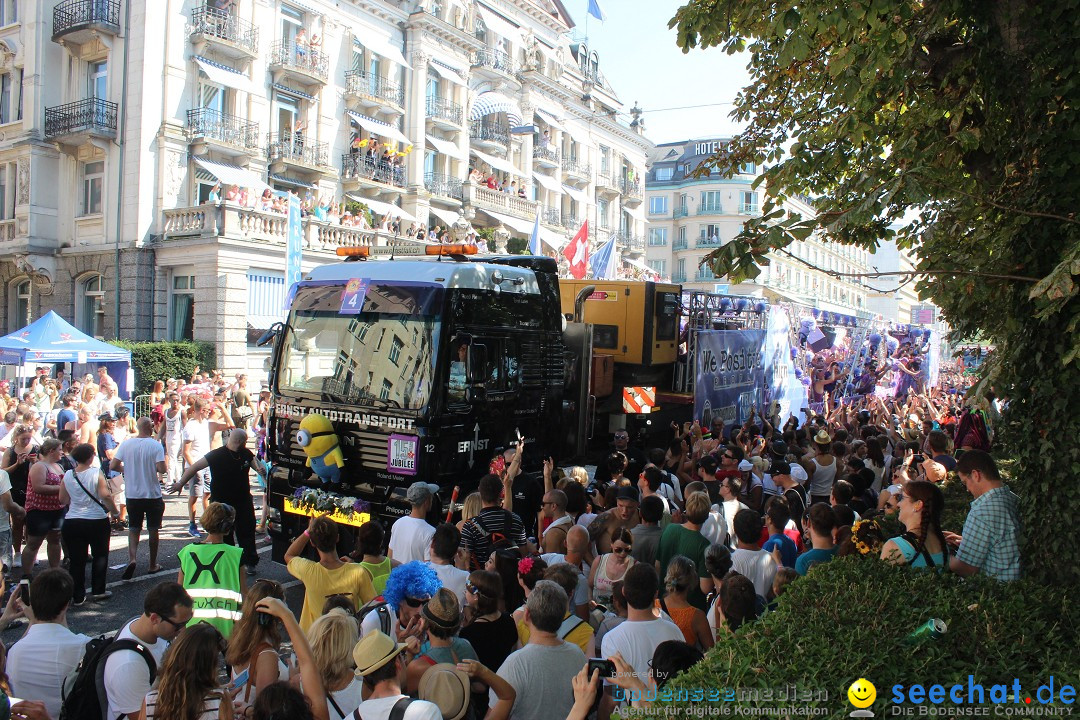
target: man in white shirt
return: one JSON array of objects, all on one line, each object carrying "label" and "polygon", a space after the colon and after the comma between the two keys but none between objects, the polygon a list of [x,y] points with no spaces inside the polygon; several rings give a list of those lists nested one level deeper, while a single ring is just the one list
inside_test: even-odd
[{"label": "man in white shirt", "polygon": [[465,588],[469,575],[468,571],[457,568],[454,563],[460,542],[460,532],[454,524],[444,523],[435,528],[430,545],[430,560],[427,564],[436,572],[443,586],[456,594],[463,609],[465,603]]},{"label": "man in white shirt", "polygon": [[[186,463],[190,465],[203,458],[210,449],[209,423],[206,419],[205,405],[200,398],[193,402],[190,418],[183,429],[183,456]],[[195,506],[198,499],[202,499],[203,513],[207,509],[210,492],[209,487],[211,478],[209,468],[198,472],[188,485],[189,533],[192,537],[201,537],[195,522]]]},{"label": "man in white shirt", "polygon": [[415,482],[407,489],[406,498],[411,506],[410,515],[396,519],[391,529],[388,556],[403,564],[416,560],[422,562],[427,560],[432,536],[436,530],[425,519],[431,507],[434,495],[440,489],[437,485],[420,482]]},{"label": "man in white shirt", "polygon": [[12,486],[7,472],[0,470],[0,560],[6,568],[11,569],[13,560],[12,555],[13,550],[10,517],[21,519],[25,517],[25,509],[13,500],[11,493]]},{"label": "man in white shirt", "polygon": [[[413,700],[401,692],[406,679],[405,643],[397,643],[389,636],[379,631],[373,631],[364,634],[353,650],[353,658],[356,666],[355,675],[362,678],[368,692],[368,699],[362,702],[355,712],[365,720],[388,720],[395,706],[402,705],[404,710],[401,720],[444,720],[438,705],[422,700]],[[341,708],[347,713],[346,717],[352,717],[353,713],[346,708]]]},{"label": "man in white shirt", "polygon": [[[193,600],[179,583],[169,581],[156,585],[145,595],[142,615],[124,626],[116,636],[116,640],[133,639],[148,650],[156,663],[155,672],[160,668],[161,662],[168,645],[193,617]],[[152,686],[150,667],[143,655],[134,650],[118,650],[107,657],[104,669],[104,685],[108,701],[108,719],[123,718],[127,720],[138,720],[145,696]]]},{"label": "man in white shirt", "polygon": [[143,523],[145,518],[149,536],[149,571],[153,573],[161,569],[157,563],[160,530],[165,506],[158,477],[166,468],[164,451],[160,441],[153,437],[153,422],[146,416],[137,421],[138,436],[129,438],[121,443],[110,463],[112,471],[122,473],[125,480],[127,505],[129,516],[128,544],[129,562],[122,575],[123,579],[130,579],[135,572],[137,552]]},{"label": "man in white shirt", "polygon": [[44,703],[51,718],[58,718],[62,702],[61,688],[65,679],[82,659],[89,637],[71,632],[67,626],[67,612],[73,596],[73,583],[70,575],[63,569],[49,569],[39,573],[30,586],[30,607],[24,609],[31,624],[25,634],[9,651],[7,669],[12,688],[12,694],[20,698]]},{"label": "man in white shirt", "polygon": [[763,598],[768,598],[777,570],[776,562],[770,553],[760,548],[761,532],[763,527],[761,517],[755,510],[743,509],[738,512],[734,519],[734,528],[737,541],[737,548],[732,554],[733,569],[754,583],[755,593]]},{"label": "man in white shirt", "polygon": [[165,409],[163,421],[157,438],[164,443],[168,476],[167,477],[169,484],[174,483],[179,480],[184,468],[183,457],[183,430],[185,422],[184,409],[181,404],[179,393],[174,390],[168,393],[168,405]]}]

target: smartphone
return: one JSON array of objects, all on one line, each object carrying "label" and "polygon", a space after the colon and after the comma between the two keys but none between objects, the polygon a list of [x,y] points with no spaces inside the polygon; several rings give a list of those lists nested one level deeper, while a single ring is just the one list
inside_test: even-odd
[{"label": "smartphone", "polygon": [[258,612],[257,622],[260,627],[266,627],[271,625],[275,620],[274,616],[268,613],[262,612]]},{"label": "smartphone", "polygon": [[601,658],[590,658],[587,662],[587,673],[590,678],[595,670],[599,670],[599,678],[611,678],[615,677],[616,671],[615,665],[613,661]]},{"label": "smartphone", "polygon": [[30,606],[30,580],[25,578],[19,581],[19,596],[20,600],[24,606]]},{"label": "smartphone", "polygon": [[227,687],[227,691],[231,692],[248,683],[249,675],[249,670],[247,668],[239,674],[231,681]]}]

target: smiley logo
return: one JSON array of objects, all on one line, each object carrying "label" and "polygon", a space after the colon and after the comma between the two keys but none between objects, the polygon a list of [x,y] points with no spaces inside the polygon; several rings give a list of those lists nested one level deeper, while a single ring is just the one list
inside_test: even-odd
[{"label": "smiley logo", "polygon": [[859,709],[864,709],[873,704],[876,698],[876,689],[874,685],[864,678],[858,678],[848,689],[848,697],[850,704]]}]

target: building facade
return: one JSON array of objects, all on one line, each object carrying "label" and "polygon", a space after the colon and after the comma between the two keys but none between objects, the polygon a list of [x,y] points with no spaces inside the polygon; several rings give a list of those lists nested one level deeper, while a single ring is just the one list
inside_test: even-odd
[{"label": "building facade", "polygon": [[253,340],[282,314],[287,220],[261,203],[264,192],[294,191],[312,203],[371,210],[376,228],[341,223],[333,211],[305,217],[303,270],[335,260],[337,247],[387,243],[394,235],[379,226],[379,217],[397,217],[402,225],[449,226],[463,218],[478,228],[493,228],[495,241],[528,236],[538,214],[547,251],[559,249],[587,218],[597,243],[615,234],[626,260],[643,258],[645,225],[642,180],[650,144],[639,131],[617,120],[622,105],[602,75],[597,54],[569,39],[574,23],[559,0],[156,0],[0,0],[0,278],[6,333],[51,308],[94,336],[142,339],[192,339],[214,343],[223,370],[259,370],[266,356]]},{"label": "building facade", "polygon": [[[871,287],[868,297],[868,306],[873,312],[881,315],[884,320],[902,324],[913,323],[923,325],[932,325],[937,319],[936,309],[928,303],[923,303],[916,294],[914,281],[902,282],[908,278],[900,275],[877,278],[867,282]],[[881,243],[877,251],[871,258],[875,271],[903,273],[913,271],[916,262],[909,251],[899,249],[894,240],[886,240]],[[925,310],[929,310],[928,317]]]},{"label": "building facade", "polygon": [[[733,178],[691,176],[701,163],[721,149],[730,138],[709,138],[658,144],[651,154],[646,182],[646,207],[648,223],[646,263],[661,276],[693,289],[794,301],[833,312],[852,315],[868,310],[869,291],[860,278],[838,279],[825,272],[866,273],[870,256],[865,250],[821,241],[815,237],[792,243],[787,249],[790,254],[772,253],[756,281],[733,284],[717,276],[702,262],[709,253],[733,240],[747,220],[759,214],[765,190],[751,186],[760,169],[746,164]],[[803,199],[789,199],[788,207],[808,218],[815,212],[811,204]]]}]

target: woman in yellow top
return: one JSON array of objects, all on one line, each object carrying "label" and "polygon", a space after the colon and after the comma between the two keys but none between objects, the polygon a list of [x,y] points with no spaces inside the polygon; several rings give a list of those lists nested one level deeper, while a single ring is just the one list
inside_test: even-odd
[{"label": "woman in yellow top", "polygon": [[352,557],[357,560],[359,565],[365,568],[370,574],[375,595],[383,595],[392,568],[398,567],[401,563],[382,554],[385,533],[380,522],[376,520],[370,520],[361,526],[357,534],[357,550],[353,553]]},{"label": "woman in yellow top", "polygon": [[[337,554],[338,530],[336,524],[325,515],[311,518],[307,530],[291,544],[285,554],[285,560],[289,573],[301,581],[305,588],[305,597],[299,624],[305,632],[316,619],[328,597],[335,595],[347,595],[358,609],[376,596],[370,573],[360,564],[343,562]],[[318,561],[309,560],[301,556],[310,541],[318,555]]]}]

